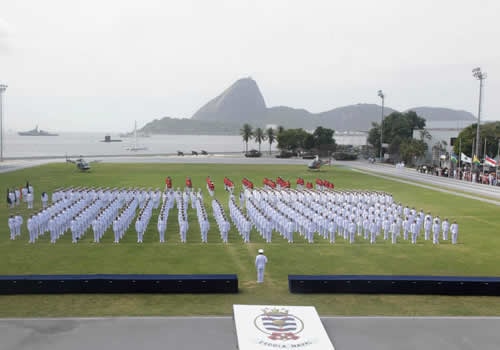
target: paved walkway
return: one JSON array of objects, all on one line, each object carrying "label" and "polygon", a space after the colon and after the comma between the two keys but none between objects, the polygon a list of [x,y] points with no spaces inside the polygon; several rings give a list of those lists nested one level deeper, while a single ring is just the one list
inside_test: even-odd
[{"label": "paved walkway", "polygon": [[[160,317],[156,318],[82,318],[44,319],[0,319],[0,350],[87,350],[91,349],[122,350],[157,349],[236,350],[236,335],[232,317]],[[450,350],[465,349],[498,350],[500,342],[500,317],[480,318],[370,317],[323,317],[322,321],[336,350],[406,350],[429,349]]]}]

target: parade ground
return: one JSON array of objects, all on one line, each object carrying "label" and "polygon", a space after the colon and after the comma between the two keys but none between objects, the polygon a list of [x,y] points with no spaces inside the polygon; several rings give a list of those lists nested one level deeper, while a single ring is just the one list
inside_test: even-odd
[{"label": "parade ground", "polygon": [[[372,315],[423,316],[500,316],[500,304],[497,297],[465,297],[418,295],[302,295],[288,293],[287,274],[368,274],[490,276],[500,276],[497,254],[500,245],[498,217],[498,198],[494,188],[483,194],[464,185],[462,189],[449,189],[432,176],[410,179],[411,171],[397,172],[392,168],[374,167],[361,163],[337,163],[315,172],[307,169],[307,162],[302,160],[280,163],[277,159],[267,158],[260,160],[216,156],[204,158],[174,157],[168,159],[151,157],[143,158],[107,159],[93,165],[89,173],[79,172],[74,165],[62,161],[30,167],[28,161],[23,161],[21,169],[10,163],[10,171],[0,174],[0,180],[5,187],[23,186],[27,180],[33,185],[36,196],[35,210],[40,208],[39,194],[43,191],[52,192],[59,187],[163,188],[166,175],[172,177],[174,188],[183,187],[185,178],[191,177],[195,188],[201,188],[207,210],[211,214],[210,199],[205,187],[205,179],[209,175],[216,185],[215,196],[227,208],[228,194],[221,186],[225,175],[234,181],[239,193],[242,178],[246,177],[261,187],[263,177],[274,178],[280,176],[291,181],[294,188],[296,177],[302,177],[307,181],[323,178],[333,182],[336,190],[365,190],[391,192],[395,201],[458,222],[460,229],[457,245],[444,241],[438,245],[422,240],[415,245],[402,240],[395,244],[382,240],[373,245],[359,238],[352,244],[339,238],[334,245],[318,237],[312,245],[298,235],[292,245],[278,235],[273,235],[272,243],[267,243],[253,230],[250,243],[245,244],[232,225],[228,244],[222,244],[212,217],[207,244],[201,243],[195,212],[191,212],[187,244],[180,243],[175,214],[167,233],[167,243],[159,244],[155,223],[158,213],[154,212],[142,244],[137,244],[132,226],[119,244],[112,244],[112,233],[106,233],[101,243],[93,244],[91,234],[87,234],[76,244],[72,244],[69,235],[64,235],[54,245],[44,236],[34,244],[29,244],[25,228],[18,239],[11,241],[5,223],[0,240],[0,274],[83,274],[106,273],[163,273],[167,274],[234,273],[238,274],[240,293],[233,295],[8,295],[0,297],[0,317],[87,317],[110,316],[229,316],[233,304],[269,304],[314,305],[321,316],[338,315],[357,316]],[[257,284],[254,263],[255,255],[262,247],[269,259],[264,284]],[[22,205],[12,210],[5,205],[0,208],[0,220],[6,223],[9,213],[18,212],[25,218],[32,212]]]}]

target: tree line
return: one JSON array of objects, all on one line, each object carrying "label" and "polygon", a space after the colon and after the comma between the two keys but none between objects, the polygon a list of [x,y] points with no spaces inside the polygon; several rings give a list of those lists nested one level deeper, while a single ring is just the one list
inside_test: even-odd
[{"label": "tree line", "polygon": [[[408,164],[412,164],[415,159],[425,156],[428,146],[425,140],[430,139],[430,135],[425,128],[425,119],[419,116],[413,111],[408,111],[403,113],[399,112],[394,112],[383,118],[382,125],[373,121],[372,127],[369,131],[367,142],[373,147],[375,154],[379,154],[383,144],[387,144],[385,150],[393,160],[397,161],[402,160]],[[414,138],[413,134],[415,130],[420,130],[419,138]],[[381,130],[382,132],[382,144],[381,141]]]},{"label": "tree line", "polygon": [[334,136],[334,130],[321,127],[317,127],[311,134],[302,128],[294,129],[285,129],[282,125],[275,128],[270,127],[265,130],[259,127],[253,129],[251,125],[247,123],[240,129],[240,133],[246,146],[245,151],[248,154],[248,142],[253,139],[259,146],[259,152],[261,152],[261,144],[266,141],[269,143],[269,154],[271,154],[272,144],[276,142],[278,150],[291,152],[304,151],[315,151],[321,154],[328,152],[334,152],[336,147]]}]

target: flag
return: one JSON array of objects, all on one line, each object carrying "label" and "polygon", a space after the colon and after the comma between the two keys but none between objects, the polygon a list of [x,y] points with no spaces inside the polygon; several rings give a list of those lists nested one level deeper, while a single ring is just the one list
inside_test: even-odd
[{"label": "flag", "polygon": [[485,158],[484,162],[488,165],[493,167],[497,166],[497,162],[493,159],[486,155]]},{"label": "flag", "polygon": [[453,153],[452,152],[450,158],[453,163],[457,163],[457,155],[456,155]]},{"label": "flag", "polygon": [[469,165],[472,161],[472,159],[464,154],[465,153],[461,153],[461,161],[465,163],[469,163]]},{"label": "flag", "polygon": [[476,155],[474,155],[473,159],[473,163],[477,165],[481,164],[480,163],[480,162]]}]

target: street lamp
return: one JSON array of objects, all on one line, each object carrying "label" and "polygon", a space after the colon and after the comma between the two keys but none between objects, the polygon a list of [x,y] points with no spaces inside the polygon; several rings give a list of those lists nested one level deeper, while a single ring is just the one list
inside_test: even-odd
[{"label": "street lamp", "polygon": [[[480,81],[479,95],[478,114],[478,118],[476,134],[475,154],[479,159],[480,132],[480,119],[481,115],[482,97],[483,80],[487,78],[487,74],[486,73],[481,71],[480,67],[477,67],[472,70],[473,75],[476,79]],[[478,167],[478,165],[476,165],[476,170]]]},{"label": "street lamp", "polygon": [[380,129],[380,160],[382,163],[383,153],[383,145],[382,147],[383,139],[383,128],[384,110],[384,100],[385,96],[382,90],[378,90],[378,96],[381,98],[382,102],[381,122]]},{"label": "street lamp", "polygon": [[0,85],[0,162],[3,162],[3,146],[4,142],[3,123],[3,92],[7,89],[7,85],[1,84]]}]

